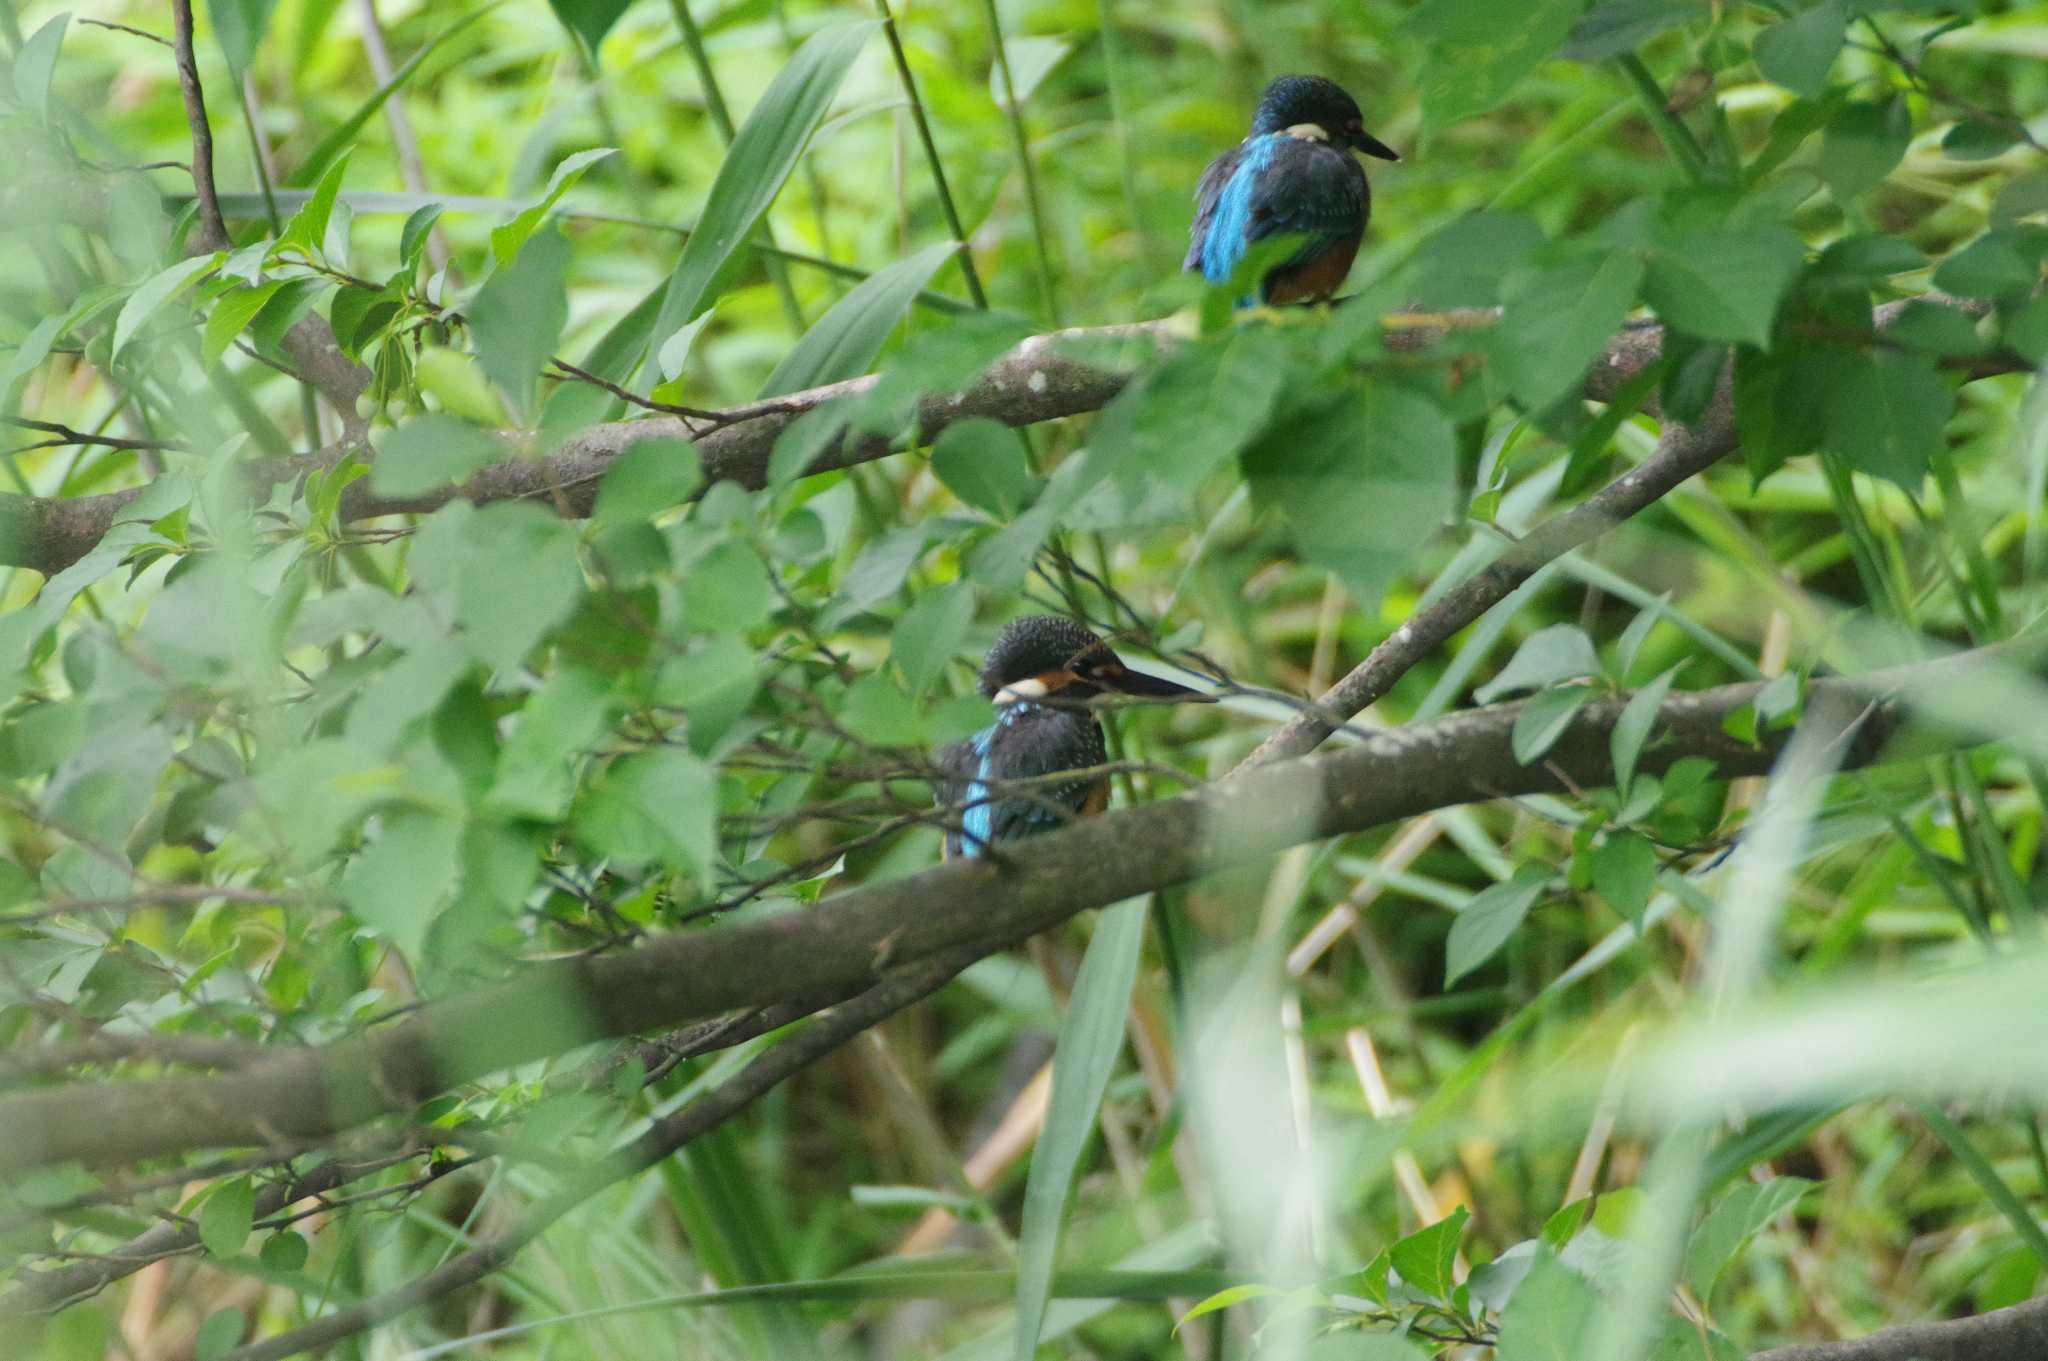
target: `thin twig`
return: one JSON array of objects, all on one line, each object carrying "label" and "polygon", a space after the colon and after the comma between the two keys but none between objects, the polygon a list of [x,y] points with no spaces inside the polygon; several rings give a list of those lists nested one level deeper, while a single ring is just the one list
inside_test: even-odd
[{"label": "thin twig", "polygon": [[191,0],[173,0],[174,38],[172,44],[182,97],[193,144],[192,176],[197,197],[200,243],[206,250],[223,250],[232,244],[220,210],[214,176],[212,138],[193,52],[193,24]]},{"label": "thin twig", "polygon": [[82,432],[62,424],[17,416],[0,416],[0,423],[53,435],[60,437],[35,447],[58,447],[66,445],[86,445],[136,451],[157,451],[186,450],[188,446],[178,443],[134,439]]},{"label": "thin twig", "polygon": [[990,305],[973,260],[971,248],[951,193],[924,106],[905,52],[889,0],[875,0],[899,80],[904,90],[951,237],[961,248],[956,254],[966,286],[977,307],[985,311]]}]

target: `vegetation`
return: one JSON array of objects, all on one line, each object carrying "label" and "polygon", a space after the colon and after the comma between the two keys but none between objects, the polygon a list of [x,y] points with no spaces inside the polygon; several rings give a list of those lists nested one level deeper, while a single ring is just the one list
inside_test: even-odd
[{"label": "vegetation", "polygon": [[[470,6],[294,0],[61,7],[0,1],[0,101],[0,565],[0,1226],[0,1350],[49,1358],[514,1357],[1354,1357],[1377,1361],[2038,1359],[2048,1342],[2041,1014],[2048,788],[2048,6],[1981,0],[1192,0],[1188,1],[507,0]],[[1004,620],[1046,610],[1086,618],[1135,663],[1204,687],[1218,703],[1114,711],[1112,811],[982,859],[941,864],[929,753],[988,721],[973,666]],[[1195,177],[1283,71],[1336,77],[1404,162],[1373,164],[1374,224],[1341,306],[1248,311],[1179,270]]]}]

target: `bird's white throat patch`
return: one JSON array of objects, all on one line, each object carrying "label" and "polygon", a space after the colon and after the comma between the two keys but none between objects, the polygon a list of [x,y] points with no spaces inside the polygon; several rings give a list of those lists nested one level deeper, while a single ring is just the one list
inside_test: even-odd
[{"label": "bird's white throat patch", "polygon": [[1291,125],[1284,130],[1286,135],[1301,140],[1320,142],[1331,141],[1329,132],[1320,124],[1310,122]]},{"label": "bird's white throat patch", "polygon": [[1042,679],[1034,677],[1014,682],[1001,688],[992,699],[996,707],[1042,699],[1049,693],[1049,688]]}]

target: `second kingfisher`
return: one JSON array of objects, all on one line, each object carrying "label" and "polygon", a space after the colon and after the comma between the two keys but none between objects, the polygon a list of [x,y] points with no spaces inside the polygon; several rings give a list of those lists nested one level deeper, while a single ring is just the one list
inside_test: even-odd
[{"label": "second kingfisher", "polygon": [[[941,749],[935,760],[948,777],[936,789],[939,804],[961,809],[960,824],[945,831],[946,858],[979,857],[991,846],[1060,827],[1072,819],[1100,813],[1107,802],[1108,780],[1099,773],[1066,781],[1040,778],[1102,765],[1106,759],[1104,734],[1097,717],[1084,706],[1107,695],[1196,700],[1208,698],[1185,686],[1131,670],[1089,628],[1061,616],[1022,617],[1003,628],[988,652],[979,679],[980,691],[997,706],[996,720],[966,741]],[[1007,790],[1004,782],[1037,781]]]},{"label": "second kingfisher", "polygon": [[1247,138],[1210,163],[1199,182],[1190,246],[1182,267],[1200,272],[1211,284],[1227,284],[1253,243],[1281,234],[1302,237],[1298,250],[1263,275],[1257,300],[1269,304],[1322,301],[1330,297],[1347,277],[1365,231],[1370,211],[1370,194],[1364,170],[1350,152],[1356,151],[1394,162],[1399,155],[1365,131],[1358,104],[1340,85],[1319,76],[1289,75],[1275,79],[1264,92]]}]

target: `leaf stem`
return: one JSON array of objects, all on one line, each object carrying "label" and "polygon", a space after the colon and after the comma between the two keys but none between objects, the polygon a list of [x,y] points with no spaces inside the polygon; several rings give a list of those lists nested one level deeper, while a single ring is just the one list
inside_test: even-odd
[{"label": "leaf stem", "polygon": [[1630,85],[1645,116],[1668,152],[1679,162],[1689,178],[1696,184],[1705,184],[1709,179],[1707,157],[1689,129],[1667,109],[1667,95],[1637,54],[1629,53],[1616,58],[1616,65]]},{"label": "leaf stem", "polygon": [[946,179],[942,162],[937,150],[925,108],[910,68],[889,0],[875,0],[900,83],[904,90],[951,237],[963,247],[957,256],[966,286],[978,309],[987,310],[988,300],[972,258],[972,252]]},{"label": "leaf stem", "polygon": [[1948,1147],[1951,1153],[1977,1183],[1988,1199],[2004,1213],[2018,1235],[2044,1264],[2048,1264],[2048,1233],[1965,1132],[1932,1101],[1924,1097],[1908,1097],[1908,1104],[1922,1120]]}]

